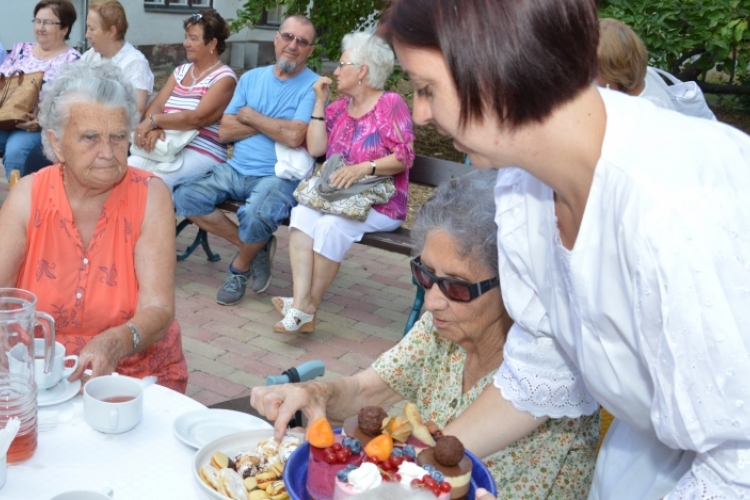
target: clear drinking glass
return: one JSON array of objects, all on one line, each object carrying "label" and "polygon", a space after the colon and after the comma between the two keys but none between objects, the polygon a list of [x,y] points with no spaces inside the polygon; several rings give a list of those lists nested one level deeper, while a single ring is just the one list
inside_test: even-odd
[{"label": "clear drinking glass", "polygon": [[44,361],[45,374],[52,369],[55,347],[55,328],[53,318],[48,314],[35,311],[37,300],[34,294],[26,290],[7,288],[0,288],[0,427],[5,427],[9,418],[18,417],[21,423],[20,429],[8,451],[7,460],[10,464],[30,458],[37,446],[37,389],[35,381],[35,350],[34,346],[35,328],[39,326],[45,340]]}]

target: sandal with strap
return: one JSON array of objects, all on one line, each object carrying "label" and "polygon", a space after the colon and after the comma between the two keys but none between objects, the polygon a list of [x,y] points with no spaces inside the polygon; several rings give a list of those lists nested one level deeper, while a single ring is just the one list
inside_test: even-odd
[{"label": "sandal with strap", "polygon": [[287,313],[291,307],[293,302],[293,297],[272,297],[271,301],[276,309],[282,316],[286,316]]},{"label": "sandal with strap", "polygon": [[315,319],[315,314],[308,314],[290,307],[283,319],[274,326],[274,332],[281,333],[308,333],[314,331]]}]

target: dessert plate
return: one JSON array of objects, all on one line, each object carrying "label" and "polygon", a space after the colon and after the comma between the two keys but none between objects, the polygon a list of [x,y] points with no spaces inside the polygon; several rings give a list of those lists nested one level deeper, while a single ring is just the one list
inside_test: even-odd
[{"label": "dessert plate", "polygon": [[81,387],[81,380],[70,382],[64,377],[58,384],[48,389],[38,391],[37,398],[37,404],[41,407],[55,405],[68,401],[77,395]]},{"label": "dessert plate", "polygon": [[221,409],[205,409],[186,413],[177,418],[174,422],[173,427],[174,434],[180,441],[189,446],[198,449],[210,442],[225,436],[245,431],[260,430],[266,431],[274,428],[269,423],[251,415],[237,411]]},{"label": "dessert plate", "polygon": [[[268,429],[254,430],[228,435],[215,440],[205,445],[197,451],[193,461],[192,472],[193,478],[197,486],[203,497],[212,500],[227,500],[227,497],[217,492],[207,485],[200,476],[199,471],[202,466],[210,464],[213,453],[219,450],[230,457],[235,457],[239,452],[252,451],[256,449],[259,442],[268,439],[272,439],[274,432],[272,427]],[[287,431],[287,435],[295,436],[301,440],[305,437],[303,435],[295,432]],[[214,411],[232,411],[230,410],[211,410]]]},{"label": "dessert plate", "polygon": [[[309,500],[309,496],[306,489],[307,475],[309,458],[309,442],[303,442],[291,455],[287,461],[283,473],[283,479],[291,500]],[[489,471],[482,461],[469,451],[465,451],[466,455],[469,457],[473,464],[469,491],[466,498],[473,499],[477,488],[482,487],[489,491],[496,496],[497,492],[496,485]]]}]

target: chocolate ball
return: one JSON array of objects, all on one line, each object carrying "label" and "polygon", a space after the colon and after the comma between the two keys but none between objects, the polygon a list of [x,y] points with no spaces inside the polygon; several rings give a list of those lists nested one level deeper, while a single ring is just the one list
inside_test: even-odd
[{"label": "chocolate ball", "polygon": [[441,465],[448,467],[457,466],[464,456],[464,447],[460,440],[454,436],[444,436],[438,440],[434,449],[434,459]]},{"label": "chocolate ball", "polygon": [[358,426],[363,433],[369,436],[373,437],[381,434],[382,421],[387,417],[387,413],[382,408],[375,406],[368,406],[363,408],[359,411],[358,418]]}]

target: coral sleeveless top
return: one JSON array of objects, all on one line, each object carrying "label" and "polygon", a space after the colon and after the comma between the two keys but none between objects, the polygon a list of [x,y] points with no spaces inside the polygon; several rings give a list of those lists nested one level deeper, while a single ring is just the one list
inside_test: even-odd
[{"label": "coral sleeveless top", "polygon": [[[34,292],[38,299],[37,310],[51,314],[55,320],[58,341],[65,345],[67,354],[78,354],[93,336],[112,327],[124,324],[135,315],[138,298],[138,282],[135,271],[135,248],[145,214],[149,179],[154,175],[138,169],[129,168],[122,180],[116,184],[104,205],[88,249],[84,249],[63,184],[62,170],[58,163],[34,174],[30,217],[27,227],[26,255],[15,286]],[[180,327],[174,320],[164,338],[135,355],[121,359],[117,367],[118,373],[140,378],[152,374],[158,376],[158,383],[182,393],[186,390],[188,370],[182,349]]]}]

